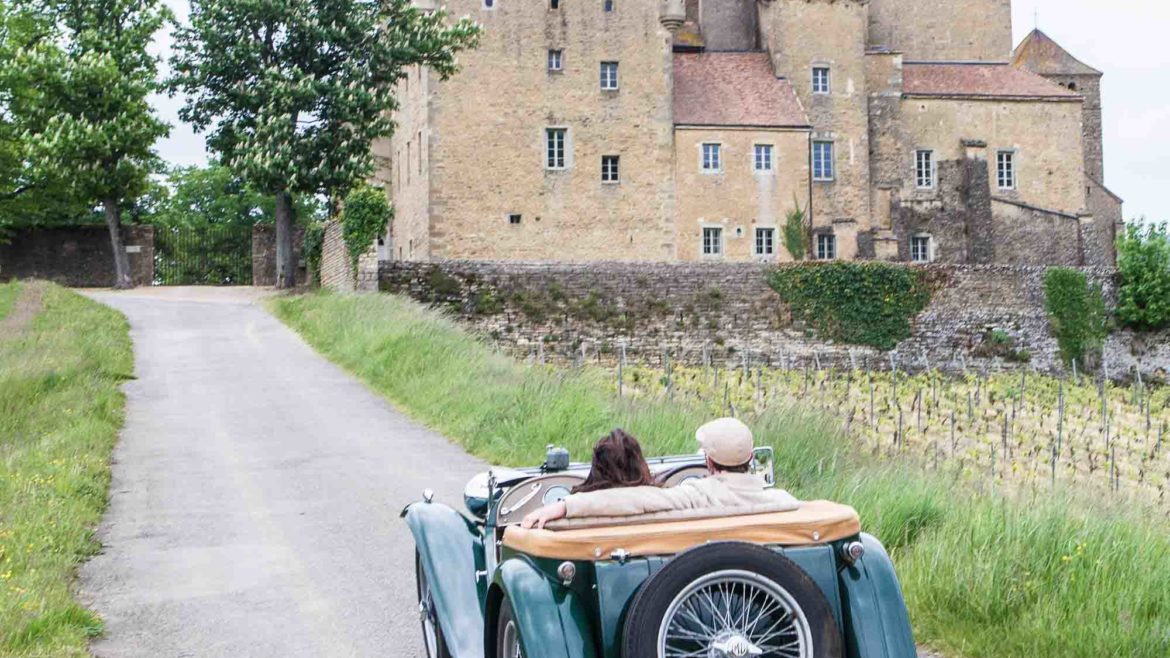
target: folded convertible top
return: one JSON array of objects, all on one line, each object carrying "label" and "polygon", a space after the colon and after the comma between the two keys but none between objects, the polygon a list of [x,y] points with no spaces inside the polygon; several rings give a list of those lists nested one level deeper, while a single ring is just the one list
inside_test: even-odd
[{"label": "folded convertible top", "polygon": [[533,556],[569,560],[587,560],[610,559],[615,550],[623,550],[630,556],[671,555],[711,541],[741,541],[759,544],[792,546],[825,543],[857,535],[861,531],[858,515],[852,507],[828,501],[807,501],[794,511],[744,513],[733,510],[719,510],[717,516],[709,516],[713,511],[696,512],[691,510],[653,515],[653,518],[633,517],[575,520],[566,523],[567,529],[526,530],[518,526],[510,526],[506,529],[503,542],[507,547]]}]

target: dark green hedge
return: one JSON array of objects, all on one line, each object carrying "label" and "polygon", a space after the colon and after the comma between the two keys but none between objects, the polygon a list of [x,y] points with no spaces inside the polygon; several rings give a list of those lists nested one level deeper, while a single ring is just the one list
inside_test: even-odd
[{"label": "dark green hedge", "polygon": [[912,319],[926,307],[930,299],[930,290],[923,272],[909,267],[881,263],[833,262],[803,264],[778,268],[769,274],[769,283],[789,306],[794,318],[814,328],[821,338],[844,343],[867,345],[884,350],[892,349],[898,342],[910,335]]}]

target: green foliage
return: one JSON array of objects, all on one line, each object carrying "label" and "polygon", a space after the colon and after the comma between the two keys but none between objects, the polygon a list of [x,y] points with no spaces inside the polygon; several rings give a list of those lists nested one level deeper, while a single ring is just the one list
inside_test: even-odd
[{"label": "green foliage", "polygon": [[[888,463],[854,451],[837,423],[799,406],[782,406],[746,418],[760,444],[775,447],[778,482],[802,499],[832,498],[856,507],[865,529],[886,543],[897,565],[917,640],[951,655],[990,658],[1096,658],[1100,656],[1163,658],[1170,649],[1170,541],[1163,516],[1128,502],[1115,507],[1046,493],[1038,497],[976,494],[947,472],[933,476],[917,463]],[[387,295],[345,296],[319,295],[275,299],[275,312],[320,352],[347,368],[407,412],[491,462],[516,466],[540,463],[546,444],[566,445],[576,456],[588,455],[594,441],[614,427],[624,427],[639,438],[647,455],[691,453],[694,428],[711,416],[681,401],[616,400],[590,369],[567,372],[518,365],[469,336],[448,319],[404,299]]]},{"label": "green foliage", "polygon": [[1085,274],[1078,270],[1066,268],[1050,268],[1045,275],[1045,308],[1052,326],[1053,333],[1057,340],[1062,360],[1069,366],[1074,360],[1084,368],[1086,354],[1099,352],[1108,333],[1108,317],[1101,288],[1096,284],[1090,285]]},{"label": "green foliage", "polygon": [[88,657],[88,641],[101,633],[101,620],[77,601],[74,595],[78,565],[99,550],[92,533],[105,508],[111,455],[123,417],[124,399],[119,387],[134,371],[127,321],[115,311],[62,288],[42,283],[0,285],[0,298],[6,288],[18,287],[40,299],[41,311],[16,335],[0,335],[0,484],[0,623],[0,655],[14,657]]},{"label": "green foliage", "polygon": [[323,250],[325,222],[315,221],[306,225],[303,242],[303,256],[305,260],[310,282],[320,284],[321,266]]},{"label": "green foliage", "polygon": [[387,226],[393,215],[393,211],[387,199],[385,191],[380,188],[365,185],[353,191],[346,197],[341,219],[342,236],[353,264],[356,268],[359,257],[367,252],[376,239],[385,233]]},{"label": "green foliage", "polygon": [[789,306],[794,318],[813,327],[822,338],[844,343],[867,345],[884,350],[892,349],[898,342],[910,335],[912,318],[922,311],[930,301],[930,291],[923,274],[915,269],[880,263],[850,262],[812,263],[778,268],[769,274],[769,283]]},{"label": "green foliage", "polygon": [[467,18],[449,24],[446,11],[429,11],[413,6],[410,0],[339,0],[331,2],[304,0],[203,0],[194,4],[189,25],[177,29],[171,88],[188,98],[180,116],[200,131],[210,131],[208,143],[227,166],[264,193],[293,192],[339,199],[372,173],[372,141],[392,134],[391,112],[396,109],[395,84],[404,77],[408,66],[423,65],[444,80],[456,71],[455,53],[474,44],[480,29]]},{"label": "green foliage", "polygon": [[1009,362],[1020,363],[1027,363],[1031,361],[1031,354],[1027,350],[1017,349],[1017,340],[1007,332],[1001,329],[993,329],[984,333],[982,342],[971,351],[973,356],[984,358],[1001,358]]},{"label": "green foliage", "polygon": [[[153,193],[154,203],[142,213],[144,221],[159,226],[248,225],[273,221],[274,200],[271,195],[262,194],[233,173],[228,167],[214,163],[203,167],[178,167],[168,172],[165,183],[158,192]],[[306,225],[324,218],[324,208],[319,198],[308,195],[299,195],[294,198],[296,217]]]},{"label": "green foliage", "polygon": [[807,229],[805,219],[806,212],[800,208],[799,200],[794,197],[794,208],[787,213],[785,226],[783,228],[783,236],[784,246],[793,259],[799,261],[805,258],[807,251]]},{"label": "green foliage", "polygon": [[1117,314],[1124,325],[1141,330],[1153,330],[1170,327],[1170,239],[1166,224],[1143,227],[1130,225],[1118,241],[1118,267],[1121,277]]}]

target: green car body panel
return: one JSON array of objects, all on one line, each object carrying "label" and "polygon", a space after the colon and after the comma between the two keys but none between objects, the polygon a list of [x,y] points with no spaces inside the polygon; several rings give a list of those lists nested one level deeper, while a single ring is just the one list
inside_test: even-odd
[{"label": "green car body panel", "polygon": [[842,625],[847,656],[859,658],[914,658],[916,654],[910,623],[900,585],[888,554],[877,539],[862,532],[861,540],[865,548],[865,555],[853,565],[845,567],[840,574],[846,624]]},{"label": "green car body panel", "polygon": [[[588,594],[580,591],[581,587],[566,586],[549,578],[550,574],[540,568],[538,561],[525,557],[511,557],[500,563],[493,585],[497,596],[489,598],[488,610],[498,613],[499,595],[507,596],[515,612],[524,655],[543,658],[596,658],[595,635],[589,608],[585,600]],[[487,637],[494,639],[494,629]],[[485,645],[490,646],[495,643],[489,640]],[[577,581],[582,574],[578,572]]]}]

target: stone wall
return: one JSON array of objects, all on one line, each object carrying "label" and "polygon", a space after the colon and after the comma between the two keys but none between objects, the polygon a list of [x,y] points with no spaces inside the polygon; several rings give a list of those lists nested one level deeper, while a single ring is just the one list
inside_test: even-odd
[{"label": "stone wall", "polygon": [[[1081,221],[1078,216],[1032,207],[1025,204],[994,198],[992,209],[995,263],[1006,265],[1024,265],[1038,263],[1075,267],[1085,265],[1085,242],[1081,230]],[[1096,237],[1087,240],[1096,246]]]},{"label": "stone wall", "polygon": [[378,258],[374,244],[366,253],[359,257],[356,277],[350,254],[342,236],[340,221],[335,220],[326,223],[323,237],[320,280],[321,287],[339,292],[368,291],[376,290],[378,283]]},{"label": "stone wall", "polygon": [[[820,341],[804,327],[793,323],[785,305],[765,281],[763,266],[741,263],[662,264],[601,263],[588,265],[520,263],[489,261],[447,261],[438,263],[383,262],[379,277],[381,290],[404,294],[447,310],[521,358],[613,361],[624,353],[628,359],[659,362],[667,352],[675,362],[702,363],[707,360],[733,365],[747,361],[793,368],[822,366],[888,368],[894,363],[901,369],[987,370],[1025,367],[1053,373],[1062,370],[1044,309],[1043,278],[1046,267],[932,265],[923,268],[937,289],[928,308],[915,320],[913,334],[890,353]],[[1147,336],[1139,345],[1132,334],[1120,332],[1111,336],[1105,359],[1112,376],[1121,376],[1138,363],[1147,377],[1170,370],[1170,347],[1165,340]],[[1014,354],[988,352],[985,345],[993,328],[1009,334]],[[1083,270],[1112,297],[1116,291],[1114,270],[1088,268]],[[1026,353],[1027,361],[1012,361]]]},{"label": "stone wall", "polygon": [[[102,226],[24,229],[11,232],[7,243],[0,243],[0,280],[34,278],[53,281],[63,285],[78,287],[108,287],[114,284],[114,266],[108,229]],[[151,286],[154,276],[154,235],[152,226],[128,225],[123,227],[123,237],[134,285]]]},{"label": "stone wall", "polygon": [[1012,31],[1011,0],[872,0],[869,4],[869,42],[871,46],[882,46],[905,53],[907,59],[913,61],[976,61],[1005,62],[1010,59],[1013,46]]},{"label": "stone wall", "polygon": [[[253,281],[251,285],[269,287],[276,285],[276,253],[275,226],[271,224],[258,224],[253,226],[252,233],[252,271]],[[296,279],[297,285],[305,285],[308,281],[308,274],[303,252],[305,228],[301,226],[295,226],[293,234],[293,246],[295,259],[297,264]]]}]

